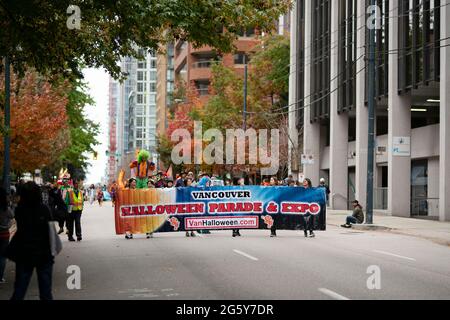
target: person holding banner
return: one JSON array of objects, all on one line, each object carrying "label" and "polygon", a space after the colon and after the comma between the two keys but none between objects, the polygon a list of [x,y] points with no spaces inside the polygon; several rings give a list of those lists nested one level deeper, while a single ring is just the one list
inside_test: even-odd
[{"label": "person holding banner", "polygon": [[[232,236],[232,237],[236,237],[236,236],[240,237],[241,235],[239,229],[233,229]],[[244,187],[245,185],[245,181],[244,177],[240,177],[242,178],[239,178],[238,182],[238,186]]]},{"label": "person holding banner", "polygon": [[[313,215],[309,212],[308,212],[304,215],[303,215],[304,235],[306,237],[308,237],[308,230],[309,232],[309,237],[315,237],[315,235],[313,231],[314,229],[314,215]],[[303,187],[306,189],[312,188],[312,183],[310,179],[309,178],[305,178],[303,182]]]}]

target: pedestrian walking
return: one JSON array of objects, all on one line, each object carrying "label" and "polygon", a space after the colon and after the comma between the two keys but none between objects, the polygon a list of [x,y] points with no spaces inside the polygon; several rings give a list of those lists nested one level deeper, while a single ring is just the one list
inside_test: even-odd
[{"label": "pedestrian walking", "polygon": [[99,204],[99,206],[102,206],[103,200],[104,198],[104,194],[102,188],[98,188],[97,195],[97,200]]},{"label": "pedestrian walking", "polygon": [[[304,236],[308,238],[308,230],[309,232],[309,237],[315,237],[314,230],[314,218],[316,217],[309,212],[306,213],[306,214],[302,216],[302,218],[304,229]],[[305,178],[303,182],[303,188],[308,189],[312,188],[312,183],[310,179],[309,178]]]},{"label": "pedestrian walking", "polygon": [[7,249],[7,258],[16,263],[16,268],[14,290],[11,300],[23,300],[26,294],[34,269],[36,269],[39,286],[40,300],[52,300],[52,275],[54,260],[51,252],[49,232],[49,222],[52,220],[49,208],[43,204],[41,191],[38,185],[33,182],[27,182],[20,188],[19,193],[20,199],[17,207],[15,211],[15,217],[17,225],[17,230],[12,239]]},{"label": "pedestrian walking", "polygon": [[364,215],[362,206],[359,204],[358,200],[354,200],[352,203],[353,207],[353,212],[352,216],[347,216],[345,224],[344,224],[340,226],[346,228],[351,228],[352,224],[362,224],[364,221]]},{"label": "pedestrian walking", "polygon": [[73,237],[74,229],[75,224],[75,233],[78,241],[82,241],[82,236],[81,219],[83,208],[83,194],[79,187],[78,183],[76,181],[74,184],[74,189],[72,194],[73,198],[73,207],[71,213],[68,214],[67,227],[69,231],[68,234],[68,241],[76,241]]},{"label": "pedestrian walking", "polygon": [[94,184],[90,184],[92,185],[89,188],[89,200],[91,206],[94,202],[96,198],[96,190]]},{"label": "pedestrian walking", "polygon": [[8,204],[8,199],[6,191],[0,187],[0,284],[6,282],[4,278],[4,273],[6,266],[6,249],[9,243],[10,235],[9,231],[13,223],[14,215]]}]

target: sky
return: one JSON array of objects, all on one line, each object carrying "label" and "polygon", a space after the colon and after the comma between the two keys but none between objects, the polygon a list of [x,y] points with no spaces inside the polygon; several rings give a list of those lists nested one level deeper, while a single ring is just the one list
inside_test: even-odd
[{"label": "sky", "polygon": [[86,106],[85,111],[88,118],[100,124],[100,133],[97,138],[100,144],[94,148],[98,153],[98,159],[93,161],[93,155],[89,153],[89,164],[88,171],[85,183],[88,184],[93,184],[100,183],[105,175],[105,172],[107,164],[107,158],[105,153],[108,147],[108,111],[109,77],[106,71],[102,69],[84,69],[83,73],[85,77],[85,81],[89,89],[89,93],[96,103],[91,106]]}]

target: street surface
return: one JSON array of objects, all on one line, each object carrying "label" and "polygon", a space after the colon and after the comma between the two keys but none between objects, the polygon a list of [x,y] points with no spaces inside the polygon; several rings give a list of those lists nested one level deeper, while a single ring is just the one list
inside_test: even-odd
[{"label": "street surface", "polygon": [[[303,232],[278,231],[278,238],[269,238],[269,230],[241,230],[242,237],[232,238],[231,231],[213,231],[209,234],[187,239],[184,233],[155,234],[154,238],[146,239],[144,235],[136,235],[132,241],[115,234],[113,209],[109,201],[102,206],[86,204],[82,219],[83,241],[70,243],[63,237],[63,251],[56,259],[53,291],[55,299],[231,299],[245,300],[285,299],[450,299],[450,248],[424,239],[385,232],[347,230],[329,224],[327,232],[316,232],[316,238],[304,238]],[[81,271],[81,290],[69,290],[67,286],[67,268],[72,265],[79,266]],[[12,292],[14,276],[14,264],[9,261],[6,274],[7,284],[0,284],[0,299],[8,299]],[[367,271],[372,265],[380,268],[381,289],[368,290],[367,281],[371,275]],[[38,300],[37,279],[34,275],[26,298]]]}]

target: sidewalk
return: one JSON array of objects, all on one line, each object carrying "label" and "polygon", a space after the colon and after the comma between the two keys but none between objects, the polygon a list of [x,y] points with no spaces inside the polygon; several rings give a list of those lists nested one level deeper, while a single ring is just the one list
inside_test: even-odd
[{"label": "sidewalk", "polygon": [[[378,214],[374,213],[373,222],[375,227],[373,230],[400,234],[417,237],[429,240],[443,245],[450,246],[450,222],[443,222],[409,218],[397,217]],[[351,215],[352,211],[339,211],[327,209],[327,225],[339,226],[345,223],[345,219],[347,215]],[[366,229],[364,225],[360,225],[353,229]]]}]

